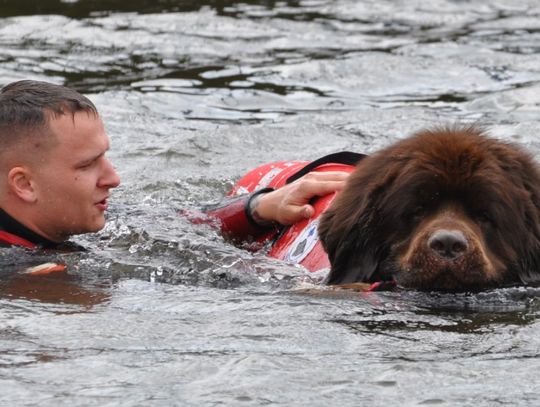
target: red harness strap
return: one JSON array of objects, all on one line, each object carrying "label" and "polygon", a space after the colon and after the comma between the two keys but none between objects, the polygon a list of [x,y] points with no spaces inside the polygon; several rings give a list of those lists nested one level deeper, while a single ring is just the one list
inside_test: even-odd
[{"label": "red harness strap", "polygon": [[35,249],[37,246],[31,242],[27,240],[15,235],[5,231],[0,231],[0,242],[7,243],[5,244],[11,245],[20,246],[32,249]]},{"label": "red harness strap", "polygon": [[394,289],[397,285],[397,284],[396,280],[392,279],[393,280],[375,282],[371,284],[367,291],[385,291]]}]

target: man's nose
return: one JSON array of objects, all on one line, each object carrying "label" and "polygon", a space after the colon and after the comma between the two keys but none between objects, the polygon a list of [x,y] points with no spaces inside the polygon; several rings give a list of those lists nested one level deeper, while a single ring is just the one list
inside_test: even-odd
[{"label": "man's nose", "polygon": [[120,178],[110,161],[106,159],[104,165],[104,170],[102,175],[100,178],[98,185],[99,187],[110,188],[114,188],[120,185]]}]

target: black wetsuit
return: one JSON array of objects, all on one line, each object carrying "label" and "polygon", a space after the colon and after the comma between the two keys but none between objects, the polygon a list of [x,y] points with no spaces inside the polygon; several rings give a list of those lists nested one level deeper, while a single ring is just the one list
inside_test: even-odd
[{"label": "black wetsuit", "polygon": [[40,249],[60,251],[77,251],[84,250],[83,247],[75,243],[67,241],[58,243],[50,240],[34,232],[16,220],[0,208],[0,247],[5,247],[20,246],[32,249]]}]

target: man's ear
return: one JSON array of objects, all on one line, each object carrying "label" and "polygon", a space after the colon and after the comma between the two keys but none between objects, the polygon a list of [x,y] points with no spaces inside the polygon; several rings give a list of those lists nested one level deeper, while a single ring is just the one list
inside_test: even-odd
[{"label": "man's ear", "polygon": [[17,196],[24,201],[28,203],[34,203],[37,199],[37,195],[34,187],[30,169],[26,167],[17,166],[12,168],[8,173],[7,179],[9,191]]}]

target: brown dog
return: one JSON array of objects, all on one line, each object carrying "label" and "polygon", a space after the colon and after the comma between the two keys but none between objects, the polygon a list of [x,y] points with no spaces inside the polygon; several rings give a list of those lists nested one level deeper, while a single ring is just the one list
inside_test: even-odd
[{"label": "brown dog", "polygon": [[463,291],[520,283],[532,283],[540,280],[540,170],[529,155],[515,146],[489,138],[476,128],[424,131],[401,141],[363,160],[351,176],[345,189],[322,216],[318,233],[333,265],[327,281],[330,285],[395,279],[402,286],[426,290]]}]

